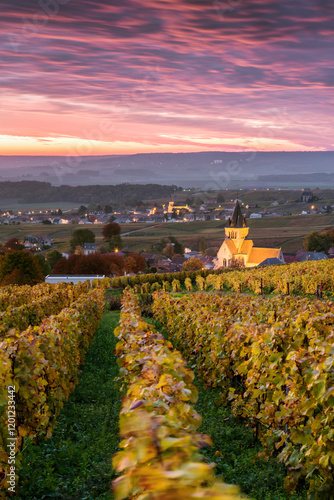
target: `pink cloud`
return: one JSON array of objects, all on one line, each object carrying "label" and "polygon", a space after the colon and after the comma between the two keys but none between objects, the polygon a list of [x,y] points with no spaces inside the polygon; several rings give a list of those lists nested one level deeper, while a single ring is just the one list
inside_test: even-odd
[{"label": "pink cloud", "polygon": [[[291,147],[332,149],[332,89],[334,82],[333,55],[334,7],[326,1],[306,0],[296,2],[269,0],[265,3],[261,0],[210,3],[198,1],[150,0],[144,3],[135,0],[104,2],[81,1],[79,10],[77,3],[58,4],[58,11],[53,14],[47,12],[45,3],[33,4],[20,0],[4,0],[0,22],[1,66],[1,114],[0,135],[39,138],[58,137],[57,148],[61,148],[62,140],[66,154],[66,137],[77,138],[88,141],[90,135],[100,138],[98,148],[106,148],[111,153],[120,148],[156,148],[177,147],[209,149],[219,146],[228,148],[249,143],[255,148],[276,148],[290,140]],[[183,139],[192,135],[205,139],[199,142]],[[259,136],[267,136],[261,144]],[[210,144],[213,137],[218,141]]]}]

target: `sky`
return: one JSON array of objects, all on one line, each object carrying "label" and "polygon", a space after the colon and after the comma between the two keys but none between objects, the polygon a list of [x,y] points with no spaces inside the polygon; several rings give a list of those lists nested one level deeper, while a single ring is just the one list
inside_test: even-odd
[{"label": "sky", "polygon": [[334,78],[334,0],[144,0],[0,0],[1,15],[0,20],[0,155],[97,155],[157,152],[222,151],[311,151],[334,150],[333,128]]}]

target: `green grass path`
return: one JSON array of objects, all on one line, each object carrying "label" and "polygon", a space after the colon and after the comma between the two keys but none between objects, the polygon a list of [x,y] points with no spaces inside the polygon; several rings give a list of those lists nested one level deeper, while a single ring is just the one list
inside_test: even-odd
[{"label": "green grass path", "polygon": [[306,500],[306,493],[299,493],[289,497],[284,489],[283,484],[286,473],[285,467],[274,458],[268,461],[261,460],[256,456],[262,449],[261,444],[255,441],[251,430],[245,426],[245,422],[243,422],[232,415],[229,407],[220,404],[221,399],[219,389],[207,389],[197,379],[195,382],[199,392],[199,397],[195,408],[202,417],[202,425],[198,428],[199,432],[210,435],[214,446],[201,450],[210,464],[215,462],[215,475],[221,477],[226,483],[237,484],[240,488],[249,498],[259,500]]},{"label": "green grass path", "polygon": [[15,498],[26,500],[56,499],[61,500],[109,500],[113,498],[110,487],[111,483],[115,476],[111,466],[111,460],[118,447],[119,439],[118,421],[120,410],[120,391],[115,385],[114,378],[119,374],[114,353],[116,341],[112,331],[119,323],[119,312],[108,312],[103,317],[99,329],[87,353],[78,384],[62,410],[51,438],[27,447],[23,454],[23,466],[20,472],[19,493]]}]

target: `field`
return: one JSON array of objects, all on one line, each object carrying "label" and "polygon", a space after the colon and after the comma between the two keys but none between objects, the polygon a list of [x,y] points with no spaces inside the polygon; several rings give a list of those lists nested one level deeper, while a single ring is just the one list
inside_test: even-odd
[{"label": "field", "polygon": [[[254,246],[273,247],[282,247],[283,252],[294,252],[303,249],[303,238],[312,231],[320,231],[326,228],[334,226],[334,215],[325,215],[290,216],[275,218],[250,219],[246,220],[250,228],[249,236],[254,242]],[[208,246],[219,246],[224,242],[226,221],[207,221],[203,222],[197,221],[198,222],[180,223],[170,223],[148,228],[147,231],[142,231],[127,236],[123,238],[124,244],[132,250],[139,251],[149,247],[157,242],[163,237],[174,236],[186,246],[192,247],[194,242],[202,236],[206,239]],[[122,232],[125,229],[123,225]]]}]

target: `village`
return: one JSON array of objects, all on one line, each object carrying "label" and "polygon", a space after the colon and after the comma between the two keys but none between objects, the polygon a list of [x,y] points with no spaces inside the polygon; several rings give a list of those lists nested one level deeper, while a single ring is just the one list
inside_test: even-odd
[{"label": "village", "polygon": [[[139,202],[137,207],[131,207],[127,209],[119,209],[113,210],[109,203],[103,206],[92,204],[86,206],[82,205],[76,209],[64,210],[60,209],[56,210],[49,209],[45,210],[0,210],[0,224],[53,224],[57,225],[66,224],[78,224],[82,225],[99,224],[104,224],[111,221],[121,224],[142,223],[179,223],[197,221],[228,220],[233,211],[235,202],[238,201],[246,212],[248,218],[278,217],[291,215],[291,201],[282,199],[276,200],[261,208],[256,204],[244,204],[241,198],[232,199],[227,202],[220,202],[221,198],[218,194],[215,199],[211,197],[203,201],[192,199],[180,204],[172,200],[164,204],[144,202]],[[303,190],[294,206],[294,212],[300,215],[309,215],[329,213],[334,209],[334,204],[328,204],[322,205],[320,200],[310,190]]]},{"label": "village", "polygon": [[[48,227],[73,225],[73,231],[80,227],[101,229],[106,225],[112,223],[122,226],[122,237],[145,231],[145,227],[156,227],[174,223],[222,221],[225,228],[225,239],[223,243],[215,246],[202,236],[194,247],[181,244],[175,237],[161,238],[162,243],[143,249],[139,252],[145,260],[146,264],[145,272],[154,272],[158,273],[177,272],[193,267],[188,263],[196,261],[195,268],[213,270],[222,267],[253,267],[264,265],[288,263],[295,261],[328,258],[334,257],[334,248],[331,246],[326,256],[323,252],[311,252],[300,249],[295,254],[283,253],[281,248],[256,247],[253,242],[246,220],[283,217],[290,214],[284,212],[284,203],[276,201],[261,209],[257,206],[246,204],[238,198],[225,203],[217,196],[216,200],[210,199],[196,206],[186,203],[171,201],[162,205],[145,203],[139,211],[138,208],[121,211],[112,211],[111,206],[82,206],[78,209],[65,210],[3,211],[0,221],[4,225],[22,225],[26,231],[26,225],[36,225]],[[122,258],[134,251],[127,245],[125,237],[120,248],[110,248],[101,241],[97,242],[93,241],[84,241],[78,246],[70,248],[61,248],[58,254],[67,259],[74,254],[87,255],[100,254],[117,255]],[[34,254],[43,254],[46,258],[49,252],[59,247],[49,232],[30,235],[28,231],[18,241],[24,249]],[[300,216],[330,213],[333,207],[329,205],[315,207],[317,199],[311,191],[302,191],[300,198]],[[136,223],[135,229],[127,231],[123,226]],[[127,274],[134,274],[130,269]],[[275,212],[280,207],[280,213]]]}]

